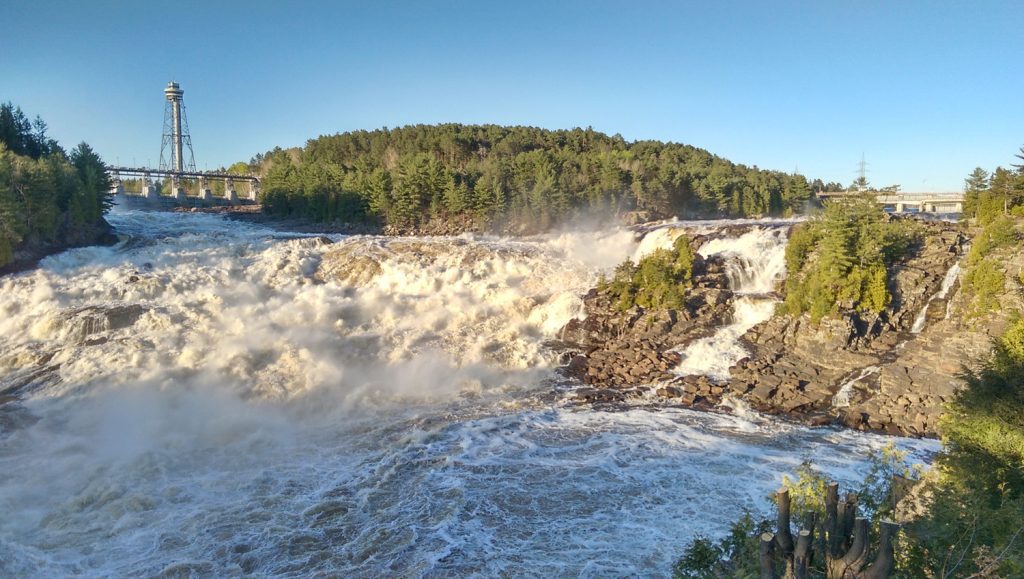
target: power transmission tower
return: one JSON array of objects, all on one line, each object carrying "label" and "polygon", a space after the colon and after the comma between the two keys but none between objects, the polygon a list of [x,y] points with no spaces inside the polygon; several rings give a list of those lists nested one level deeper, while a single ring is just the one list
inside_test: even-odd
[{"label": "power transmission tower", "polygon": [[856,185],[857,190],[861,192],[866,191],[869,187],[869,183],[867,179],[867,174],[868,170],[867,168],[868,164],[865,159],[864,152],[858,165]]}]

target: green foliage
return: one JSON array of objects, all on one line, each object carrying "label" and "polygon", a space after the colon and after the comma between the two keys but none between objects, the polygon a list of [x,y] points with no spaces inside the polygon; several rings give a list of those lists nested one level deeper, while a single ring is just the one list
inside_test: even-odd
[{"label": "green foliage", "polygon": [[[813,199],[812,191],[828,188],[836,184],[809,183],[804,177],[738,165],[691,146],[653,141],[632,142],[588,129],[553,131],[530,127],[448,124],[344,133],[310,140],[302,150],[274,150],[253,159],[248,166],[258,167],[262,177],[263,202],[268,211],[282,216],[296,215],[319,220],[372,220],[407,228],[419,226],[433,220],[472,221],[483,227],[504,226],[540,230],[583,213],[607,215],[630,210],[646,211],[655,216],[721,216],[786,215],[803,210]],[[330,209],[343,192],[352,199],[343,203],[349,212],[343,215]],[[311,210],[311,206],[329,208],[325,211]]]},{"label": "green foliage", "polygon": [[18,246],[26,241],[50,243],[78,237],[81,231],[91,229],[101,222],[103,214],[110,206],[110,185],[102,159],[84,142],[67,155],[56,143],[45,136],[45,124],[39,119],[34,123],[28,123],[21,111],[6,103],[0,106],[0,268],[11,262]]},{"label": "green foliage", "polygon": [[967,265],[971,266],[979,262],[994,250],[1015,245],[1018,241],[1019,237],[1014,218],[1001,215],[988,222],[972,241],[972,246],[967,256]]},{"label": "green foliage", "polygon": [[673,577],[680,578],[752,577],[758,575],[759,563],[757,556],[760,535],[771,530],[772,526],[771,522],[766,520],[756,520],[749,512],[743,514],[731,527],[729,533],[716,544],[707,538],[699,535],[684,551],[684,555],[673,565]]},{"label": "green foliage", "polygon": [[1012,165],[1017,170],[1011,171],[999,166],[991,174],[978,167],[965,181],[964,207],[963,218],[975,218],[979,225],[984,226],[1000,216],[1011,214],[1024,214],[1024,163]]},{"label": "green foliage", "polygon": [[974,317],[982,316],[996,309],[999,304],[998,297],[1004,293],[1005,275],[998,262],[990,258],[984,258],[971,266],[964,276],[964,286],[972,297],[967,315]]},{"label": "green foliage", "polygon": [[892,491],[892,482],[895,476],[905,479],[919,479],[923,473],[921,465],[910,465],[907,460],[909,453],[898,449],[891,441],[878,451],[871,449],[868,454],[869,462],[869,469],[858,492],[858,505],[869,513],[880,515],[888,515],[892,509],[888,500]]},{"label": "green foliage", "polygon": [[[988,171],[978,166],[965,180],[964,193],[963,216],[977,216],[982,204],[982,199],[984,195],[986,205],[989,198],[990,180],[991,176]],[[984,212],[988,212],[987,206]]]},{"label": "green foliage", "polygon": [[46,136],[47,124],[38,116],[31,123],[21,109],[9,102],[0,104],[0,141],[15,155],[28,157],[35,159],[60,151],[62,152],[57,142]]},{"label": "green foliage", "polygon": [[786,252],[787,273],[786,297],[781,310],[794,316],[807,312],[815,322],[826,316],[835,315],[843,308],[880,313],[891,301],[888,279],[889,267],[904,256],[918,235],[914,225],[905,221],[891,220],[874,200],[868,197],[856,197],[827,203],[824,213],[793,228]]},{"label": "green foliage", "polygon": [[1016,320],[997,341],[992,359],[979,373],[971,373],[966,376],[968,387],[960,391],[942,423],[942,431],[947,443],[945,465],[955,467],[965,476],[979,479],[987,485],[983,488],[1001,494],[1006,493],[1014,497],[1024,496],[1024,320]]},{"label": "green foliage", "polygon": [[673,576],[679,578],[714,578],[718,576],[716,572],[721,561],[722,557],[720,547],[704,536],[698,535],[686,549],[683,555],[675,564],[673,568]]},{"label": "green foliage", "polygon": [[994,218],[975,236],[965,261],[967,267],[964,276],[964,286],[971,298],[967,314],[972,317],[983,316],[997,308],[999,303],[998,298],[1005,292],[1005,274],[998,258],[991,255],[996,250],[1016,246],[1019,242],[1019,234],[1014,217],[999,215]]},{"label": "green foliage", "polygon": [[907,530],[911,551],[917,556],[917,569],[930,569],[940,576],[1021,576],[1024,571],[1024,320],[1016,320],[996,342],[992,356],[979,370],[964,373],[966,388],[960,389],[942,420],[943,448],[937,459],[939,477],[928,489],[932,497],[927,515]]},{"label": "green foliage", "polygon": [[789,236],[785,251],[785,255],[787,271],[792,272],[799,272],[809,256],[815,245],[820,240],[818,236],[822,233],[821,228],[816,228],[805,224],[794,227]]},{"label": "green foliage", "polygon": [[801,520],[811,513],[816,513],[819,519],[823,520],[825,512],[825,496],[828,479],[815,468],[809,459],[805,459],[796,469],[794,478],[783,474],[782,486],[789,490],[791,505],[791,512],[796,520]]},{"label": "green foliage", "polygon": [[672,250],[659,249],[644,257],[635,265],[628,259],[616,268],[613,278],[609,281],[602,280],[598,287],[599,291],[606,292],[611,296],[617,308],[624,311],[637,305],[649,309],[679,309],[684,306],[686,293],[692,282],[693,268],[695,254],[691,247],[689,238],[684,235],[675,240]]}]

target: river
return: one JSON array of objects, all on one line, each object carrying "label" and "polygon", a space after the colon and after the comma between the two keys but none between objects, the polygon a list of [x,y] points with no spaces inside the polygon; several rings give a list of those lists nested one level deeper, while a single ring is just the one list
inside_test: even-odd
[{"label": "river", "polygon": [[[828,428],[807,428],[757,416],[699,413],[649,400],[612,408],[577,405],[548,345],[564,322],[582,313],[581,295],[617,263],[662,244],[667,228],[656,229],[639,243],[630,231],[570,232],[525,239],[474,237],[407,239],[331,236],[332,243],[202,214],[114,210],[108,218],[124,238],[117,246],[74,249],[46,259],[35,270],[0,278],[0,393],[9,397],[0,414],[0,576],[241,575],[447,576],[664,575],[696,534],[720,536],[744,509],[768,512],[768,494],[806,457],[847,485],[865,473],[867,452],[891,439]],[[750,293],[741,311],[713,338],[700,343],[702,360],[719,349],[735,357],[736,326],[770,314],[763,295]],[[766,251],[763,244],[720,240],[718,251],[733,251],[748,268]],[[897,439],[919,461],[929,460],[936,443]],[[346,257],[330,276],[322,265],[338,250]],[[722,360],[707,361],[708,374],[721,373]]]}]

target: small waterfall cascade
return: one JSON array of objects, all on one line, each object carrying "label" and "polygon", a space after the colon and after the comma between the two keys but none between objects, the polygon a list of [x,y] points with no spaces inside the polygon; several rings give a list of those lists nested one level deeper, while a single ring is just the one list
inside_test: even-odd
[{"label": "small waterfall cascade", "polygon": [[880,371],[880,366],[868,366],[861,371],[857,376],[844,382],[833,397],[831,405],[835,408],[845,408],[850,406],[855,384],[871,375]]},{"label": "small waterfall cascade", "polygon": [[[927,314],[931,304],[937,300],[942,300],[946,299],[952,287],[958,278],[961,270],[959,261],[948,270],[943,280],[939,290],[930,298],[916,318],[911,328],[911,334],[919,334],[925,328],[927,320]],[[947,303],[946,318],[949,314],[949,309]]]},{"label": "small waterfall cascade", "polygon": [[757,227],[735,238],[718,238],[707,242],[698,251],[702,256],[721,255],[726,258],[730,287],[738,296],[734,303],[732,321],[718,330],[714,335],[694,341],[681,351],[682,359],[674,372],[679,375],[705,375],[716,381],[726,381],[729,376],[729,368],[748,353],[739,340],[749,329],[771,317],[778,300],[774,294],[775,285],[785,276],[785,250],[788,228],[776,227]]}]

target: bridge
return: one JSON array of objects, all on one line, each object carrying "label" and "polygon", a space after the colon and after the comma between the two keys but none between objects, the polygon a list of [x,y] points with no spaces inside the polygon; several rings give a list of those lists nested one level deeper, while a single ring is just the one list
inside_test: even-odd
[{"label": "bridge", "polygon": [[[164,120],[164,130],[160,158],[160,167],[156,169],[141,167],[108,167],[111,184],[111,193],[122,198],[127,195],[121,176],[142,178],[142,185],[139,193],[130,195],[150,201],[157,201],[163,198],[170,199],[177,203],[185,203],[189,197],[186,185],[195,184],[195,198],[203,202],[213,202],[214,198],[210,186],[211,181],[224,181],[223,203],[239,203],[239,198],[235,186],[236,182],[248,184],[247,199],[250,203],[256,201],[259,191],[259,178],[254,175],[240,175],[221,172],[197,171],[183,103],[183,92],[178,83],[171,81],[164,90],[166,100]],[[164,196],[154,185],[153,177],[169,179],[171,184],[169,196]],[[184,154],[187,147],[189,161],[185,163]],[[169,149],[170,155],[166,163],[164,152]]]},{"label": "bridge", "polygon": [[[952,192],[878,192],[875,196],[876,201],[889,211],[897,213],[904,213],[910,211],[923,213],[959,213],[963,211],[964,193]],[[847,192],[821,192],[817,194],[820,199],[830,199],[861,195],[859,192]]]},{"label": "bridge", "polygon": [[223,201],[230,203],[239,203],[239,197],[235,186],[235,182],[248,184],[246,195],[247,200],[256,201],[259,190],[259,179],[254,176],[212,172],[164,170],[147,168],[108,167],[112,185],[111,192],[115,195],[134,195],[125,191],[121,176],[138,177],[142,179],[141,191],[134,196],[149,200],[158,200],[162,196],[153,183],[153,177],[163,177],[171,180],[170,197],[179,203],[185,203],[189,197],[186,185],[191,181],[195,186],[195,199],[208,202],[215,200],[209,182],[217,180],[225,181]]}]

